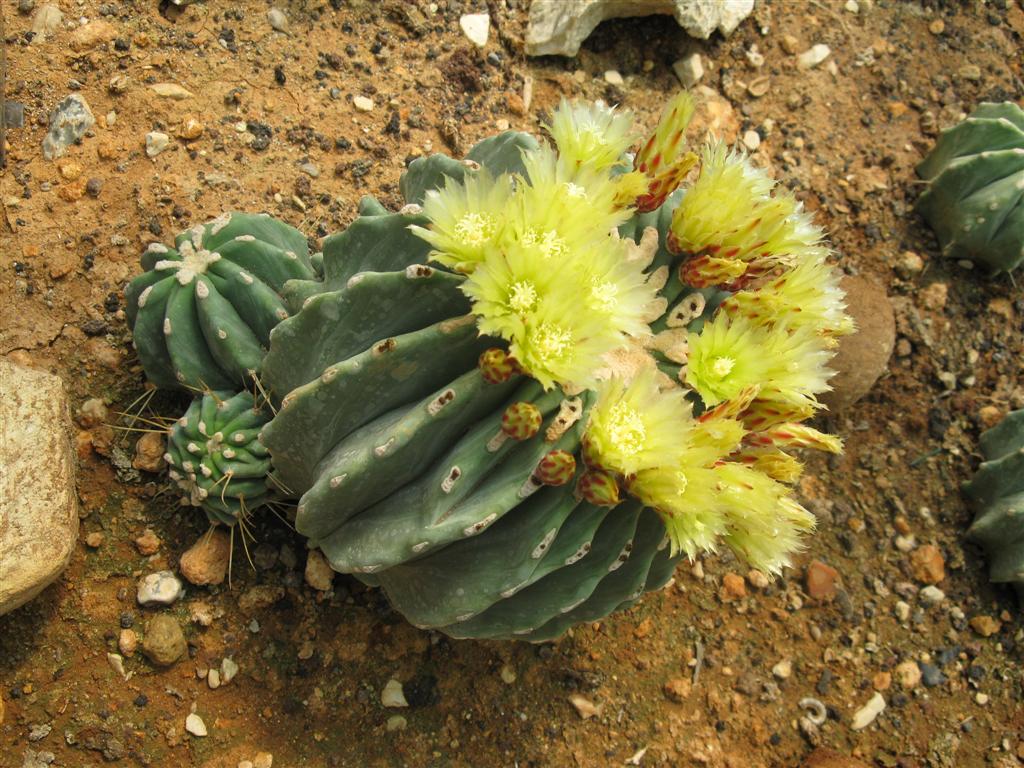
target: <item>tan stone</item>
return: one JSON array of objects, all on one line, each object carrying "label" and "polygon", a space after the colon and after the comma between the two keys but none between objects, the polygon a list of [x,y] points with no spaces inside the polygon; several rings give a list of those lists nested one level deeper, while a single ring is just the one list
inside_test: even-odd
[{"label": "tan stone", "polygon": [[663,691],[667,698],[678,703],[682,703],[690,694],[692,690],[692,683],[687,678],[675,678],[666,682],[663,686]]},{"label": "tan stone", "polygon": [[187,643],[179,625],[174,618],[166,614],[158,614],[148,624],[142,646],[143,653],[153,663],[159,666],[171,666],[187,653]]},{"label": "tan stone", "polygon": [[924,545],[913,552],[910,557],[912,572],[915,579],[922,583],[930,585],[938,584],[945,578],[944,559],[940,550],[935,545]]},{"label": "tan stone", "polygon": [[875,284],[858,277],[846,276],[841,279],[840,285],[847,295],[847,311],[854,319],[858,328],[856,333],[840,338],[837,354],[828,365],[837,373],[830,383],[833,389],[819,398],[831,411],[839,411],[848,407],[867,394],[886,369],[895,344],[895,316],[885,290]]},{"label": "tan stone", "polygon": [[906,661],[899,664],[894,670],[896,679],[904,689],[911,690],[915,688],[921,681],[922,675],[919,665],[914,661]]},{"label": "tan stone", "polygon": [[319,550],[310,550],[308,554],[304,573],[307,584],[318,591],[329,591],[332,587],[334,572],[326,558]]},{"label": "tan stone", "polygon": [[70,36],[70,47],[76,51],[85,51],[112,40],[116,37],[117,31],[113,25],[103,20],[93,20],[73,31]]},{"label": "tan stone", "polygon": [[746,589],[745,582],[742,576],[729,572],[724,575],[722,581],[722,587],[720,591],[720,597],[723,602],[730,602],[744,598],[746,595]]},{"label": "tan stone", "polygon": [[136,441],[135,454],[132,464],[135,469],[143,470],[148,472],[157,473],[163,470],[166,465],[164,458],[165,448],[165,432],[146,432]]},{"label": "tan stone", "polygon": [[815,560],[808,567],[806,573],[806,585],[807,593],[811,598],[824,601],[833,599],[836,592],[836,585],[839,575],[835,569],[821,561]]},{"label": "tan stone", "polygon": [[57,578],[69,560],[77,540],[79,523],[75,476],[75,462],[69,435],[70,409],[62,381],[53,375],[0,360],[0,554],[0,615],[9,612],[31,599]]},{"label": "tan stone", "polygon": [[969,622],[972,629],[978,634],[983,637],[989,637],[999,632],[1002,627],[1002,622],[995,618],[985,615],[980,615],[971,618]]},{"label": "tan stone", "polygon": [[160,548],[161,542],[159,538],[150,528],[146,528],[143,533],[134,540],[137,549],[142,556],[149,556],[155,554]]},{"label": "tan stone", "polygon": [[194,585],[214,585],[223,583],[227,572],[231,548],[231,537],[226,531],[219,527],[202,535],[180,558],[179,565],[181,575]]}]

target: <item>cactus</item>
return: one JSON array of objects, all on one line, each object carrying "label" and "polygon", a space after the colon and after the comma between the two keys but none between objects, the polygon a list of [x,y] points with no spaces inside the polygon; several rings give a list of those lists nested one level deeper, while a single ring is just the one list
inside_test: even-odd
[{"label": "cactus", "polygon": [[577,622],[597,620],[667,582],[679,557],[713,549],[719,536],[742,557],[772,573],[782,568],[814,520],[790,498],[784,484],[798,478],[801,464],[784,450],[804,446],[838,451],[839,441],[798,424],[820,407],[813,395],[828,388],[826,367],[836,336],[852,331],[816,230],[796,203],[742,157],[714,145],[704,152],[700,178],[685,198],[672,190],[698,158],[679,139],[693,108],[683,97],[674,101],[631,172],[621,158],[631,143],[628,120],[603,108],[560,108],[550,128],[559,151],[509,131],[474,146],[464,164],[438,155],[413,161],[399,185],[408,203],[398,214],[365,197],[355,223],[323,244],[323,279],[294,279],[282,291],[300,311],[273,328],[260,378],[280,407],[261,435],[273,458],[276,485],[299,498],[295,527],[339,569],[381,587],[410,622],[461,637],[551,639]]},{"label": "cactus", "polygon": [[1011,271],[1024,261],[1024,110],[1011,102],[981,104],[967,119],[942,133],[933,150],[917,167],[917,174],[929,184],[918,200],[918,208],[937,234],[944,255],[958,259],[971,259],[994,273]]},{"label": "cactus", "polygon": [[976,512],[975,519],[968,532],[968,537],[982,545],[988,554],[990,562],[990,577],[993,582],[1012,583],[1024,600],[1024,409],[1009,414],[997,425],[981,435],[980,442],[985,459],[972,480],[965,484],[963,492]]},{"label": "cactus", "polygon": [[[788,489],[802,473],[795,449],[842,450],[840,441],[801,424],[821,407],[815,396],[828,389],[828,362],[839,336],[853,331],[819,232],[795,200],[741,154],[712,142],[698,154],[687,150],[683,136],[694,106],[685,93],[668,104],[658,126],[633,159],[632,116],[601,106],[559,106],[548,128],[553,145],[510,131],[477,144],[462,163],[438,154],[413,162],[399,184],[407,204],[395,214],[367,196],[350,228],[325,240],[323,252],[309,259],[302,235],[270,219],[234,214],[179,236],[176,250],[155,248],[142,259],[147,272],[128,286],[129,312],[142,365],[159,387],[224,388],[198,399],[172,433],[167,457],[175,479],[214,521],[231,524],[270,499],[266,477],[272,456],[274,487],[299,500],[295,526],[339,569],[380,587],[411,622],[459,637],[551,639],[577,623],[599,619],[668,582],[676,562],[724,544],[755,567],[778,574],[814,523]],[[254,375],[279,407],[268,421],[248,393],[230,396]],[[684,196],[677,186],[699,164],[699,172]]]},{"label": "cactus", "polygon": [[170,476],[186,494],[184,501],[204,509],[211,523],[233,526],[270,498],[267,481],[271,463],[268,451],[258,440],[259,432],[269,418],[269,414],[257,405],[249,391],[235,394],[229,392],[209,392],[193,400],[185,415],[175,422],[170,430],[166,456]]},{"label": "cactus", "polygon": [[286,280],[315,278],[305,237],[295,229],[270,217],[230,212],[206,224],[195,227],[177,236],[173,249],[158,243],[151,244],[142,257],[143,273],[126,288],[127,312],[139,358],[149,379],[160,388],[189,388],[195,391],[239,389],[249,385],[262,360],[274,326],[290,314],[280,292]]}]

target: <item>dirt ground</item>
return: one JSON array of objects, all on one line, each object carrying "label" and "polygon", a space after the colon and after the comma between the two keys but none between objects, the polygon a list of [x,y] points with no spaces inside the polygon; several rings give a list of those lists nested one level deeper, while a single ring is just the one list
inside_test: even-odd
[{"label": "dirt ground", "polygon": [[[31,15],[5,0],[9,98],[25,104],[26,127],[9,132],[9,167],[0,174],[0,355],[62,376],[77,408],[88,398],[103,398],[114,412],[126,410],[146,391],[124,318],[122,291],[146,245],[227,210],[268,211],[317,238],[347,225],[364,193],[398,206],[398,179],[407,160],[432,151],[458,153],[505,126],[536,132],[540,116],[563,96],[620,102],[649,125],[678,84],[670,64],[693,50],[705,56],[705,121],[732,139],[756,130],[758,162],[770,164],[830,232],[840,268],[881,284],[896,308],[898,344],[888,372],[867,398],[829,420],[848,448],[831,462],[812,459],[800,493],[821,527],[786,578],[766,586],[729,556],[707,557],[633,609],[546,645],[454,641],[409,627],[380,594],[340,575],[329,593],[303,583],[304,545],[283,523],[268,515],[256,523],[255,569],[236,540],[231,587],[193,587],[167,610],[186,631],[190,658],[159,670],[137,653],[124,659],[127,680],[107,663],[124,627],[141,631],[156,612],[135,604],[137,578],[168,567],[207,529],[203,515],[177,506],[166,477],[130,468],[136,433],[101,426],[79,434],[81,539],[64,577],[26,607],[0,619],[0,767],[129,765],[231,767],[247,760],[277,766],[797,766],[817,742],[877,766],[948,768],[1024,763],[1024,623],[1011,591],[987,584],[982,554],[962,538],[971,517],[958,492],[978,462],[977,433],[1004,413],[1024,405],[1024,302],[1019,284],[940,260],[932,234],[912,210],[918,187],[912,170],[937,133],[983,100],[1024,99],[1024,13],[1019,0],[860,0],[858,13],[839,0],[764,1],[730,38],[695,42],[666,17],[605,22],[574,59],[523,57],[527,0],[345,1],[286,4],[288,33],[271,30],[265,3],[208,1],[176,10],[154,0],[59,0],[67,21],[100,20],[111,26],[102,39],[74,46],[67,28],[43,42],[30,40]],[[72,91],[85,96],[99,123],[57,163],[44,160],[40,148],[50,109]],[[475,50],[459,30],[459,14],[487,9],[493,21],[487,48]],[[838,571],[835,595],[817,601],[808,595],[804,571],[816,559]],[[922,599],[921,551],[942,562],[944,600],[933,606]],[[878,690],[888,706],[869,728],[853,731],[851,718]],[[228,656],[240,665],[238,677],[214,690],[200,676]],[[824,703],[828,720],[818,729],[799,726],[805,696]],[[385,709],[380,692],[391,677],[403,682],[409,708]],[[832,55],[814,69],[797,69],[795,53],[826,43]],[[159,394],[145,413],[175,417],[185,409],[181,398]],[[152,160],[145,154],[145,134],[167,132],[170,145]],[[156,83],[177,83],[192,94],[181,100],[157,96]],[[201,739],[184,731],[189,712],[200,714],[210,733]],[[144,557],[134,541],[149,527],[162,543]],[[925,680],[907,680],[907,661],[920,662]],[[355,109],[356,95],[373,99],[371,112]],[[619,71],[625,82],[609,84],[605,71]]]}]

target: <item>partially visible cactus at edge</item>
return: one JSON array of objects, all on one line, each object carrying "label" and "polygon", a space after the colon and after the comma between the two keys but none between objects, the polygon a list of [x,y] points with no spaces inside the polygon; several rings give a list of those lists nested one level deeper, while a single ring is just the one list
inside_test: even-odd
[{"label": "partially visible cactus at edge", "polygon": [[964,493],[977,515],[968,532],[968,537],[977,542],[986,550],[989,559],[990,577],[993,582],[1013,584],[1024,601],[1024,409],[1009,413],[998,425],[981,434],[980,442],[985,461],[980,465],[973,479],[964,485]]},{"label": "partially visible cactus at edge", "polygon": [[937,234],[943,254],[951,258],[972,260],[993,273],[1012,271],[1024,261],[1024,110],[1012,102],[982,104],[965,120],[942,133],[932,151],[917,167],[917,174],[929,184],[918,200],[918,208]]},{"label": "partially visible cactus at edge", "polygon": [[259,441],[259,433],[270,417],[268,409],[259,407],[250,392],[206,392],[192,401],[185,415],[176,421],[169,431],[166,459],[170,477],[185,493],[184,502],[203,509],[212,524],[235,525],[272,498],[267,483],[271,467],[269,452]]}]

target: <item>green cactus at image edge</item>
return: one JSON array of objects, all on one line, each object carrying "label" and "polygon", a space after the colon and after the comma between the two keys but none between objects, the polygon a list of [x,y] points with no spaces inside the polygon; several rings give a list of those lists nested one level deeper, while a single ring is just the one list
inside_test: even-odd
[{"label": "green cactus at image edge", "polygon": [[1024,261],[1024,110],[1012,102],[982,104],[965,120],[942,133],[931,153],[917,167],[917,174],[929,183],[916,205],[937,235],[944,255],[957,259],[970,259],[993,273],[1012,271]]},{"label": "green cactus at image edge", "polygon": [[977,514],[968,532],[968,537],[982,546],[988,555],[991,581],[1015,585],[1019,596],[1024,600],[1024,409],[1008,414],[999,424],[983,433],[979,439],[984,459],[973,479],[964,485],[964,493]]}]

